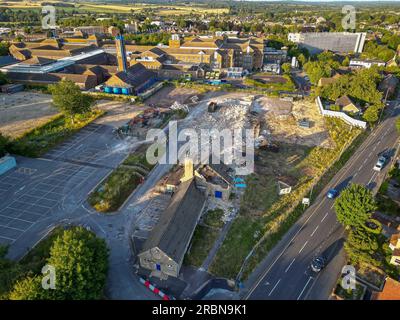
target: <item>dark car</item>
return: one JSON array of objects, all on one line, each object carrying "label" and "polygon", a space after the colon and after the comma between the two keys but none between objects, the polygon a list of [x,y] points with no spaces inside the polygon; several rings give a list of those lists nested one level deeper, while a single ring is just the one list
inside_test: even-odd
[{"label": "dark car", "polygon": [[327,192],[327,196],[329,199],[333,199],[337,197],[339,193],[336,189],[332,188]]},{"label": "dark car", "polygon": [[311,263],[311,269],[315,272],[317,273],[321,271],[325,266],[326,261],[325,260],[322,256],[318,256],[313,259]]}]

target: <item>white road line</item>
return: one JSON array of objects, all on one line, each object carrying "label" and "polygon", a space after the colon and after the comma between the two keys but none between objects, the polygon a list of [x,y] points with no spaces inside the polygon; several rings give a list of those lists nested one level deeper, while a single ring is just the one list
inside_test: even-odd
[{"label": "white road line", "polygon": [[279,279],[268,295],[269,296],[270,296],[278,285],[280,283],[281,279]]},{"label": "white road line", "polygon": [[294,262],[296,258],[295,257],[286,269],[285,272],[286,274],[287,272],[290,268]]},{"label": "white road line", "polygon": [[321,222],[323,222],[329,213],[328,211],[322,219]]},{"label": "white road line", "polygon": [[313,277],[310,277],[305,285],[297,299],[298,300],[299,300],[305,290],[312,278]]},{"label": "white road line", "polygon": [[11,238],[3,236],[0,236],[0,238],[7,239],[5,240],[10,240],[14,242],[16,239]]},{"label": "white road line", "polygon": [[319,227],[320,226],[317,226],[312,233],[311,236],[312,237],[315,233]]},{"label": "white road line", "polygon": [[308,240],[307,240],[302,247],[299,252],[300,253],[301,253],[303,249],[304,249],[308,242]]},{"label": "white road line", "polygon": [[374,172],[371,178],[368,183],[369,185],[371,182],[375,177],[377,173],[378,172]]}]

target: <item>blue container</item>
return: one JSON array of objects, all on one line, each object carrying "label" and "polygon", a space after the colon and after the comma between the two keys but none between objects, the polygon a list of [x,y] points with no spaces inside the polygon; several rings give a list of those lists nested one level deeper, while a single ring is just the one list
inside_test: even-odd
[{"label": "blue container", "polygon": [[112,88],[108,87],[105,87],[104,90],[106,93],[112,93]]},{"label": "blue container", "polygon": [[1,175],[13,168],[16,167],[16,161],[14,157],[8,156],[4,156],[6,157],[0,158],[0,175]]},{"label": "blue container", "polygon": [[127,95],[129,95],[129,89],[127,88],[122,88],[122,94]]},{"label": "blue container", "polygon": [[121,88],[113,88],[113,93],[116,94],[120,94],[121,92]]}]

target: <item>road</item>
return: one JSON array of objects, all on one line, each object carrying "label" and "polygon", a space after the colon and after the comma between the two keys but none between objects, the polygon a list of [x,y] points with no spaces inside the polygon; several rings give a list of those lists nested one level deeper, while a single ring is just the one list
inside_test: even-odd
[{"label": "road", "polygon": [[[309,208],[257,268],[245,283],[241,293],[243,299],[301,300],[310,299],[327,299],[334,287],[345,261],[343,249],[344,229],[337,221],[333,207],[334,201],[325,197],[328,189],[334,187],[340,190],[351,182],[364,185],[373,191],[377,190],[382,182],[389,167],[388,165],[379,173],[373,170],[379,153],[389,149],[394,151],[398,144],[398,136],[395,126],[395,119],[400,113],[400,106],[396,103],[390,107],[389,115],[368,137],[346,164],[335,176],[317,198],[313,205]],[[314,256],[323,254],[328,260],[326,268],[318,274],[313,273],[309,266]]]}]

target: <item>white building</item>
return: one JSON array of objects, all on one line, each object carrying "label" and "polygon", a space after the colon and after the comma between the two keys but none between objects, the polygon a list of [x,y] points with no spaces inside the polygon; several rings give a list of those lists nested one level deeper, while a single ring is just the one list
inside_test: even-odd
[{"label": "white building", "polygon": [[349,65],[352,68],[366,68],[368,69],[375,65],[385,67],[386,65],[386,63],[384,61],[380,60],[373,60],[365,59],[367,60],[357,59],[351,59]]},{"label": "white building", "polygon": [[362,53],[366,38],[366,33],[359,33],[337,32],[311,32],[307,33],[288,33],[288,40],[298,44],[302,47],[307,49],[311,54],[315,54],[327,50],[338,53],[347,53],[351,52],[358,53]]}]

